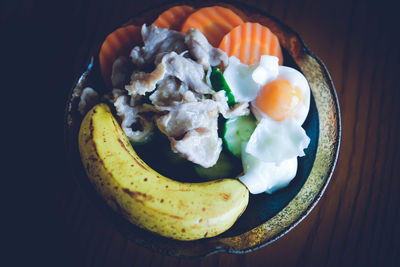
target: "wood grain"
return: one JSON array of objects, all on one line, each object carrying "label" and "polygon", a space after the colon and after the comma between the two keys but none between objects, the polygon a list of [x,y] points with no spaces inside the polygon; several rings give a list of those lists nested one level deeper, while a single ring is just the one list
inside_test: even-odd
[{"label": "wood grain", "polygon": [[[246,2],[268,12],[286,23],[301,35],[306,44],[326,65],[335,84],[340,103],[343,128],[339,160],[333,177],[324,195],[310,215],[293,230],[277,241],[266,247],[245,255],[217,254],[198,260],[179,259],[155,253],[126,240],[103,216],[87,198],[75,183],[64,156],[62,134],[62,118],[65,98],[77,74],[83,69],[94,46],[118,25],[124,22],[136,12],[165,1],[60,1],[53,3],[26,1],[4,1],[1,16],[2,24],[7,26],[11,37],[15,31],[21,30],[25,35],[10,41],[10,47],[22,51],[26,47],[19,43],[28,39],[29,47],[40,55],[32,55],[46,74],[32,68],[31,79],[33,88],[43,90],[52,101],[51,107],[55,112],[47,118],[55,122],[53,132],[58,132],[48,139],[43,161],[52,166],[51,173],[43,182],[46,186],[40,186],[36,195],[43,197],[46,208],[41,214],[47,223],[39,221],[38,235],[47,241],[44,247],[49,253],[35,253],[36,258],[52,263],[53,258],[59,265],[77,266],[297,266],[398,266],[400,249],[400,197],[399,119],[400,111],[399,64],[400,60],[399,49],[400,33],[396,21],[398,16],[390,1],[315,1],[311,0],[261,1],[250,0]],[[11,71],[18,71],[18,65],[10,65]],[[22,52],[23,58],[30,53]],[[49,99],[40,99],[44,103]]]}]

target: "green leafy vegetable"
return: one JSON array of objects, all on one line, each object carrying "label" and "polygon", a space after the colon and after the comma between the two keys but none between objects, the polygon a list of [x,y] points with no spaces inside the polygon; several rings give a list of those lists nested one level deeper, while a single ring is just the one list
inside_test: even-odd
[{"label": "green leafy vegetable", "polygon": [[214,90],[217,91],[224,90],[228,99],[227,103],[230,107],[234,105],[236,103],[235,100],[234,96],[225,79],[222,73],[218,68],[214,67],[213,66],[212,71],[210,77],[211,84]]}]

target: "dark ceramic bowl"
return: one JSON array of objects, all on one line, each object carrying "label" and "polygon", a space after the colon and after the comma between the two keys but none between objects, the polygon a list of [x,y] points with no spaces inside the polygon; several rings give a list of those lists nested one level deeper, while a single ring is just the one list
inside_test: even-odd
[{"label": "dark ceramic bowl", "polygon": [[[87,86],[91,86],[102,94],[106,88],[99,72],[97,54],[90,58],[86,71],[79,76],[70,93],[66,109],[65,123],[66,149],[77,180],[84,192],[105,213],[105,219],[111,220],[119,231],[123,233],[125,237],[143,246],[168,255],[186,257],[199,257],[218,252],[241,253],[246,253],[265,246],[278,239],[296,226],[312,209],[321,197],[332,175],[338,157],[341,131],[340,113],[337,95],[329,74],[325,66],[304,44],[299,35],[284,24],[271,16],[255,8],[238,3],[234,4],[218,3],[203,3],[199,5],[188,3],[196,8],[216,4],[228,7],[247,17],[248,21],[258,22],[267,26],[277,35],[283,48],[284,64],[300,70],[308,80],[312,94],[309,115],[303,126],[311,140],[305,157],[300,158],[297,175],[287,187],[271,195],[265,194],[251,195],[247,209],[232,227],[226,232],[216,237],[193,241],[178,241],[159,236],[137,227],[126,220],[110,208],[96,192],[85,174],[79,155],[77,140],[78,132],[82,117],[77,111],[78,100],[74,92],[78,91]],[[160,7],[152,8],[137,15],[126,24],[140,25],[144,23],[150,24],[161,12],[174,5],[183,3],[176,2]]]}]

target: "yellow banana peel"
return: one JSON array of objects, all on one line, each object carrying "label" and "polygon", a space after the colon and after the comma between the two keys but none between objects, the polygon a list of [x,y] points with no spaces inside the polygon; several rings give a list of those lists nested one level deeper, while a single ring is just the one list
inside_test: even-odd
[{"label": "yellow banana peel", "polygon": [[247,207],[249,195],[247,188],[239,181],[235,179],[223,179],[201,183],[182,183],[163,176],[144,163],[136,153],[107,105],[102,102],[91,109],[83,119],[79,133],[79,148],[83,165],[90,180],[98,192],[113,209],[121,214],[132,223],[140,227],[163,236],[180,240],[194,240],[218,235],[230,228]]}]

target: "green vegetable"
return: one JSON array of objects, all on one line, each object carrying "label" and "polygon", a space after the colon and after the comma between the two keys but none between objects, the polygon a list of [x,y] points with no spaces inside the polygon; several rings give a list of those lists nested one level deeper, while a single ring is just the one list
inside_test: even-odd
[{"label": "green vegetable", "polygon": [[224,90],[228,100],[227,102],[230,107],[234,105],[236,103],[235,100],[234,96],[225,79],[222,73],[218,68],[214,67],[213,66],[212,71],[210,77],[211,84],[214,90],[217,91]]},{"label": "green vegetable", "polygon": [[147,136],[140,141],[130,141],[130,142],[133,147],[146,145],[151,142],[153,138],[153,134],[149,134],[151,135]]},{"label": "green vegetable", "polygon": [[229,119],[225,122],[224,133],[223,137],[224,143],[229,151],[237,157],[241,157],[242,143],[244,142],[248,142],[252,133],[256,127],[257,123],[256,119],[251,115],[242,116],[236,117]]},{"label": "green vegetable", "polygon": [[198,165],[195,165],[195,170],[198,175],[203,178],[208,180],[232,177],[236,175],[241,171],[237,169],[236,165],[240,166],[240,164],[237,164],[234,160],[230,159],[229,155],[222,153],[221,153],[219,158],[216,164],[213,166],[209,168],[205,168]]}]

